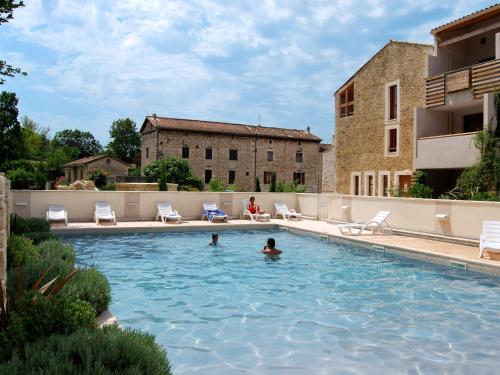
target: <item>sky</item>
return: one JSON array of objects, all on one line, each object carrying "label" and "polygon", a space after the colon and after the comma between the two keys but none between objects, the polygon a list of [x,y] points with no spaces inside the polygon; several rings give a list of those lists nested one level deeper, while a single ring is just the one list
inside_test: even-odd
[{"label": "sky", "polygon": [[269,0],[239,1],[187,0],[179,1],[157,0],[26,0],[26,6],[15,11],[13,21],[0,26],[0,58],[26,71],[28,75],[9,79],[0,89],[18,93],[20,113],[51,129],[51,134],[63,129],[77,129],[91,131],[104,145],[108,142],[110,125],[116,119],[128,117],[141,126],[145,116],[153,113],[164,116],[250,124],[257,124],[260,116],[262,125],[303,129],[309,128],[328,144],[334,132],[333,92],[390,39],[415,42],[432,43],[430,32],[432,28],[493,4],[493,1],[471,0],[375,0],[355,1],[313,0],[279,1]]}]

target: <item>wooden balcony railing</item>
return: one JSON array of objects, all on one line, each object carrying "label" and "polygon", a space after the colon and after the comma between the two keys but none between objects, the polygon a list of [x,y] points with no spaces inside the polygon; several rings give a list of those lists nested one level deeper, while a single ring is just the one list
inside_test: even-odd
[{"label": "wooden balcony railing", "polygon": [[431,107],[444,105],[446,101],[446,94],[464,90],[471,89],[474,98],[480,98],[483,94],[495,91],[500,89],[500,59],[497,59],[450,72],[433,76],[426,79],[426,106]]}]

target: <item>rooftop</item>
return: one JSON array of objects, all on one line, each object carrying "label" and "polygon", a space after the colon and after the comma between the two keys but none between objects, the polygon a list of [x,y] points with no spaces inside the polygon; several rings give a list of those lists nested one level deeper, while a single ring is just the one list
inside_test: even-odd
[{"label": "rooftop", "polygon": [[105,157],[113,159],[120,162],[124,164],[128,164],[118,159],[108,155],[104,154],[102,155],[95,155],[78,159],[70,162],[64,165],[66,167],[76,166],[80,165],[84,165],[89,163],[100,159]]},{"label": "rooftop", "polygon": [[447,31],[451,31],[455,29],[466,25],[473,22],[478,22],[483,20],[489,18],[500,15],[500,3],[498,3],[477,11],[470,14],[449,22],[435,28],[431,30],[431,34],[436,35],[442,32]]},{"label": "rooftop", "polygon": [[167,130],[175,130],[197,132],[223,134],[236,135],[243,136],[276,138],[298,140],[305,140],[317,142],[322,140],[307,130],[292,129],[253,125],[211,121],[203,120],[185,119],[161,117],[153,115],[154,116],[147,116],[141,129],[141,133],[148,122],[158,129]]}]

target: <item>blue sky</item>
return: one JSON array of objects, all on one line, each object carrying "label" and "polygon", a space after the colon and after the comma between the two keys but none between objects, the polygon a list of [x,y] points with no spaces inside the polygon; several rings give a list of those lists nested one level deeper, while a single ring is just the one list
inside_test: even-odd
[{"label": "blue sky", "polygon": [[61,129],[74,128],[91,131],[101,142],[106,143],[111,122],[117,118],[130,117],[140,126],[146,114],[156,113],[162,116],[256,124],[260,113],[264,125],[304,129],[309,125],[312,132],[329,142],[334,131],[333,92],[390,39],[432,43],[429,29],[490,5],[492,1],[434,0],[396,0],[337,1],[315,0],[279,1],[267,0],[245,1],[89,0],[26,0],[26,7],[17,10],[13,22],[0,26],[0,57],[28,72],[28,76],[11,79],[0,89],[17,92],[20,100],[19,112],[50,128],[52,134]]}]

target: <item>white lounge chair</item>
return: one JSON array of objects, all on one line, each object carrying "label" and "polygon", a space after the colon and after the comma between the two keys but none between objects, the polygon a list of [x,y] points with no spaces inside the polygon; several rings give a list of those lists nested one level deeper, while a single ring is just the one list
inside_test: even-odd
[{"label": "white lounge chair", "polygon": [[[388,228],[391,233],[392,229],[388,223],[387,220],[390,214],[390,211],[379,211],[369,222],[364,222],[358,221],[354,223],[342,224],[337,225],[340,230],[341,234],[354,234],[358,235],[366,230],[370,230],[373,235],[376,231],[383,232],[384,226]],[[354,228],[358,232],[353,232]]]},{"label": "white lounge chair", "polygon": [[274,203],[276,211],[275,217],[281,216],[284,220],[288,220],[292,218],[295,218],[299,220],[302,219],[302,213],[298,213],[293,209],[288,209],[286,203],[281,201],[278,201]]},{"label": "white lounge chair", "polygon": [[480,245],[479,243],[480,251],[480,258],[482,258],[484,252],[488,250],[489,251],[500,252],[500,221],[483,221],[483,232],[480,238]]},{"label": "white lounge chair", "polygon": [[260,219],[264,221],[270,221],[271,215],[267,213],[262,213],[264,214],[257,213],[253,214],[248,210],[248,206],[250,201],[247,199],[243,199],[242,202],[243,208],[243,212],[241,218],[244,219],[245,217],[249,217],[251,221],[257,221]]},{"label": "white lounge chair", "polygon": [[106,202],[97,202],[95,205],[94,221],[95,219],[96,224],[99,224],[101,220],[112,221],[116,226],[116,216],[114,211],[112,210],[110,205]]},{"label": "white lounge chair", "polygon": [[172,209],[172,205],[168,202],[158,202],[157,205],[157,209],[156,220],[160,219],[163,223],[165,223],[169,220],[174,220],[180,223],[182,218],[177,211]]},{"label": "white lounge chair", "polygon": [[216,203],[212,202],[207,202],[203,203],[203,211],[201,220],[204,220],[205,218],[210,222],[217,222],[215,221],[221,222],[219,221],[227,222],[228,217],[224,212],[224,211],[218,209]]},{"label": "white lounge chair", "polygon": [[46,219],[49,223],[54,222],[59,222],[64,221],[64,222],[67,227],[68,223],[68,219],[66,210],[65,210],[63,205],[50,205],[48,206],[48,210],[46,213]]}]

